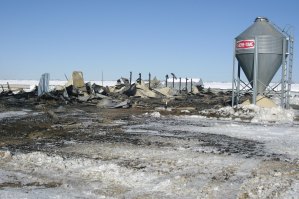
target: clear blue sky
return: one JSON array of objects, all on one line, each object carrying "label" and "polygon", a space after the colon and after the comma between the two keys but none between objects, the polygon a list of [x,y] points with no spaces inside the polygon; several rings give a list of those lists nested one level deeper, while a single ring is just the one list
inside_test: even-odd
[{"label": "clear blue sky", "polygon": [[181,77],[201,77],[205,81],[231,81],[233,39],[253,23],[256,16],[265,16],[279,26],[283,27],[287,24],[292,24],[295,28],[295,50],[293,76],[294,81],[299,82],[299,56],[295,53],[299,51],[299,21],[299,0],[283,0],[271,1],[253,0],[249,1],[241,0],[140,0],[0,0],[0,79],[39,79],[42,73],[47,72],[51,73],[51,79],[59,79],[64,80],[64,74],[70,75],[73,70],[82,70],[86,80],[100,80],[102,71],[106,80],[112,80],[127,75],[132,71],[136,79],[140,71],[145,77],[149,73],[162,79],[167,74],[172,72]]}]

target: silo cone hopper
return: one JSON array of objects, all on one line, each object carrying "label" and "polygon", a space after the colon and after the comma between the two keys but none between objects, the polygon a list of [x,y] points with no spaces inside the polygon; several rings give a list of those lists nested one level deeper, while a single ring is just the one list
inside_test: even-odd
[{"label": "silo cone hopper", "polygon": [[[238,61],[238,67],[242,69],[252,88],[253,96],[252,103],[256,104],[257,95],[263,95],[265,90],[284,61],[286,57],[287,39],[285,35],[279,31],[269,22],[267,18],[263,17],[257,17],[254,22],[254,23],[238,36],[235,39],[235,56]],[[240,79],[240,73],[239,76]]]}]

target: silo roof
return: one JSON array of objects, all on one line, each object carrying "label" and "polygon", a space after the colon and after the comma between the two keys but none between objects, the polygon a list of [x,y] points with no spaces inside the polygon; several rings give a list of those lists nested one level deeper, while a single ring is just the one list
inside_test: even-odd
[{"label": "silo roof", "polygon": [[255,36],[264,35],[269,35],[274,37],[278,37],[280,38],[285,37],[282,33],[277,30],[269,21],[266,17],[257,17],[255,20],[255,22],[238,36],[235,38],[238,40],[243,39],[254,38]]}]

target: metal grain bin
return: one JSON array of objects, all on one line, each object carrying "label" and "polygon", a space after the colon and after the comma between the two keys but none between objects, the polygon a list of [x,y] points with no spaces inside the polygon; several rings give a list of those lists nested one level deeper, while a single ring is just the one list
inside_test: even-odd
[{"label": "metal grain bin", "polygon": [[[286,44],[286,36],[277,30],[273,25],[269,23],[268,19],[264,17],[257,17],[252,25],[243,32],[238,36],[236,38],[236,43],[235,52],[237,60],[243,71],[253,88],[256,89],[256,94],[262,94],[271,81],[274,76],[279,68],[282,64],[284,51],[287,49]],[[254,67],[258,67],[255,75],[254,73]],[[254,79],[256,82],[256,87],[254,88]]]}]

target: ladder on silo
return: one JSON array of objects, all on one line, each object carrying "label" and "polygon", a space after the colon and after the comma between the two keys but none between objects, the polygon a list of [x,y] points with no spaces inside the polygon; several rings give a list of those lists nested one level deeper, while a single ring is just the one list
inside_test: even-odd
[{"label": "ladder on silo", "polygon": [[287,95],[286,104],[286,108],[289,109],[290,105],[289,101],[290,101],[291,88],[292,80],[292,73],[293,61],[294,45],[294,39],[292,35],[290,35],[289,38],[289,51],[288,68],[288,82]]},{"label": "ladder on silo", "polygon": [[[293,59],[294,47],[294,39],[293,32],[291,31],[293,28],[293,26],[289,25],[282,29],[278,26],[276,24],[272,23],[275,27],[287,36],[288,44],[289,44],[288,49],[288,51],[286,55],[288,55],[288,60],[285,61],[285,66],[283,66],[282,80],[284,80],[280,83],[282,84],[281,101],[281,106],[286,108],[289,109],[290,107],[290,96],[291,92],[292,76]],[[286,32],[285,30],[286,28]]]}]

